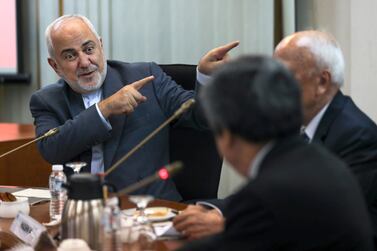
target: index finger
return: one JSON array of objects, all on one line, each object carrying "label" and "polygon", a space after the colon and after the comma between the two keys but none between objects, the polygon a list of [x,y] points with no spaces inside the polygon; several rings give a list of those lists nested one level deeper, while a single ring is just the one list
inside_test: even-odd
[{"label": "index finger", "polygon": [[144,86],[148,83],[154,80],[154,76],[149,76],[147,77],[142,79],[134,82],[130,85],[132,86],[137,90],[141,89]]},{"label": "index finger", "polygon": [[240,42],[238,41],[234,41],[232,42],[222,46],[218,47],[217,50],[218,57],[222,58],[223,57],[231,50],[239,45]]}]

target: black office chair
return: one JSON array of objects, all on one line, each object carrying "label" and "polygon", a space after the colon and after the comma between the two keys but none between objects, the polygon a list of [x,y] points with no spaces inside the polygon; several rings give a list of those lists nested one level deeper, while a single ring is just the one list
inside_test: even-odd
[{"label": "black office chair", "polygon": [[[188,128],[177,128],[171,127],[170,132],[170,157],[171,161],[180,160],[184,162],[184,169],[173,178],[178,190],[185,201],[190,200],[217,198],[218,189],[222,164],[222,160],[217,151],[213,137],[210,131],[200,131]],[[195,89],[196,75],[196,65],[170,64],[172,65],[160,65],[164,72],[170,76],[185,89],[190,90]]]}]

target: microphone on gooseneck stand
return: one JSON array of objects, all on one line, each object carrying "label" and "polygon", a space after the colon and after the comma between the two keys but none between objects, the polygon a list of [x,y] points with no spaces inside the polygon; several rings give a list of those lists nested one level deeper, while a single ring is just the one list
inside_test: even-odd
[{"label": "microphone on gooseneck stand", "polygon": [[23,148],[33,143],[43,139],[54,135],[59,132],[59,129],[57,128],[53,128],[48,131],[41,136],[36,138],[35,139],[28,142],[7,152],[1,155],[0,154],[0,158],[2,158],[6,156]]},{"label": "microphone on gooseneck stand", "polygon": [[136,191],[158,180],[166,180],[179,171],[183,168],[183,163],[180,161],[176,161],[164,167],[159,170],[154,174],[141,180],[140,181],[129,186],[121,190],[116,193],[116,196],[126,195]]}]

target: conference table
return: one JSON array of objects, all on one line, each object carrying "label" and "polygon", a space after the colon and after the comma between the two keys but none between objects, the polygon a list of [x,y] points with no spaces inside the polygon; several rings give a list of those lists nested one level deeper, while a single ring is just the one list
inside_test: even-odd
[{"label": "conference table", "polygon": [[[0,250],[5,250],[18,244],[23,242],[14,235],[10,233],[9,229],[13,220],[14,219],[10,219],[0,218]],[[35,219],[40,223],[49,222],[49,203],[50,202],[46,201],[30,207],[30,216]],[[174,250],[178,248],[184,244],[185,240],[158,240],[155,244],[155,251],[167,251]],[[170,201],[157,199],[153,201],[148,205],[151,207],[167,207],[172,208],[178,210],[182,210],[186,208],[186,204]],[[135,207],[135,205],[127,200],[127,196],[124,196],[120,198],[121,202],[122,209],[126,209]],[[52,235],[55,235],[58,231],[59,227],[55,226],[53,227],[47,227],[48,232]],[[0,190],[2,188],[0,185]]]},{"label": "conference table", "polygon": [[[16,183],[18,187],[42,187],[46,188],[48,184],[48,177],[51,171],[51,165],[44,161],[38,152],[36,144],[32,144],[27,147],[12,154],[0,159],[0,192],[2,187],[1,185],[5,185],[9,188],[18,188],[11,186]],[[34,126],[29,124],[0,123],[0,155],[35,138]],[[9,229],[13,219],[8,219],[0,218],[0,250],[5,250],[21,242],[16,236],[10,234]],[[30,216],[42,223],[49,221],[49,202],[33,205],[30,209]],[[184,241],[180,240],[172,240],[168,241],[156,241],[156,251],[162,251],[173,250],[183,245]],[[184,204],[170,201],[160,200],[155,200],[149,204],[150,207],[159,206],[172,208],[178,210],[182,210],[187,206]],[[121,200],[122,209],[136,207],[132,203],[128,201],[127,197],[122,197]],[[53,234],[58,232],[58,227],[49,227],[48,231]]]}]

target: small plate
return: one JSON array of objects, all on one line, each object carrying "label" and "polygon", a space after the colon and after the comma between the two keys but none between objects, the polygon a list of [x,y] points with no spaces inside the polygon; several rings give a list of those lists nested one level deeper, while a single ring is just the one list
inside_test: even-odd
[{"label": "small plate", "polygon": [[[164,221],[169,220],[176,216],[175,210],[165,207],[149,207],[145,209],[145,212],[147,216],[150,221]],[[121,212],[127,216],[137,216],[139,213],[139,211],[135,209],[137,208],[134,208],[130,209],[126,209]]]}]

